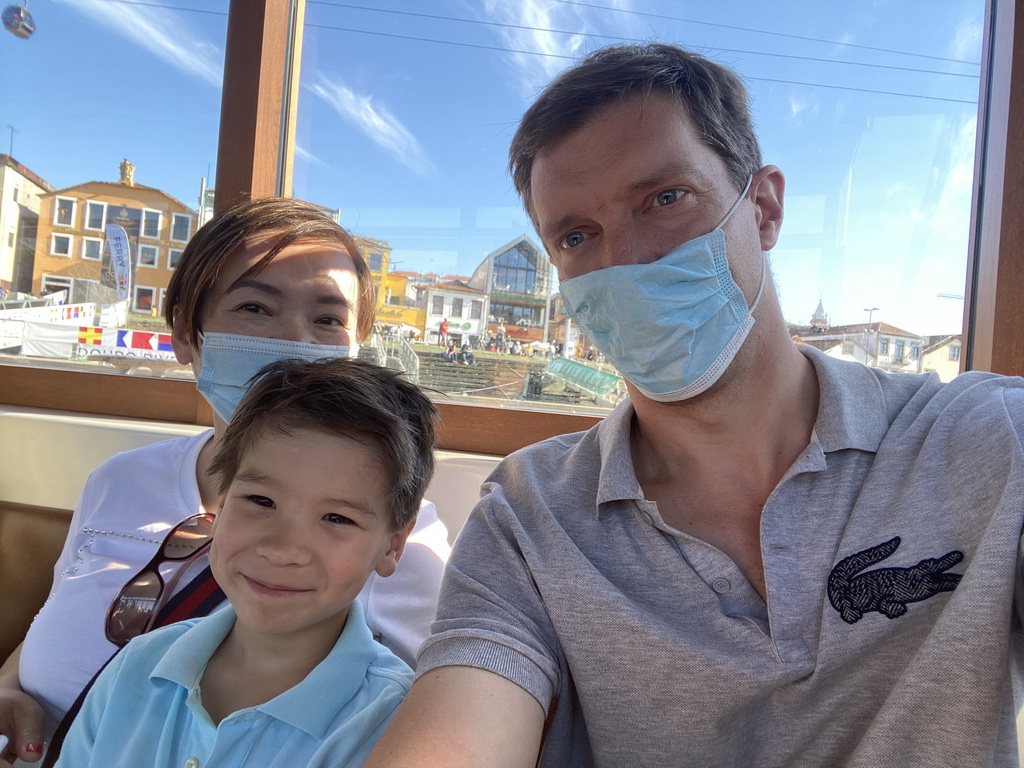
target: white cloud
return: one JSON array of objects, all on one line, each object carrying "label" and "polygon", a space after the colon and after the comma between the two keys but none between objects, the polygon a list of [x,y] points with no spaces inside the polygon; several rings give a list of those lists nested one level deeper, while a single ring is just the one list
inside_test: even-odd
[{"label": "white cloud", "polygon": [[315,155],[297,143],[296,143],[294,148],[295,156],[305,161],[320,167],[327,167],[325,163]]},{"label": "white cloud", "polygon": [[157,7],[105,2],[101,0],[57,0],[63,4],[76,8],[91,19],[99,22],[186,74],[194,77],[213,87],[220,88],[222,83],[223,53],[217,46],[196,39],[195,30],[184,24],[180,13]]},{"label": "white cloud", "polygon": [[352,124],[399,162],[420,176],[435,174],[437,169],[429,159],[416,137],[384,106],[374,104],[372,96],[357,94],[340,80],[333,80],[321,73],[309,87],[312,92],[323,99],[344,119]]},{"label": "white cloud", "polygon": [[[481,16],[487,20],[530,28],[495,27],[501,46],[518,51],[532,51],[537,53],[508,53],[515,69],[509,75],[524,98],[532,99],[553,77],[572,63],[569,57],[576,58],[583,54],[586,37],[586,24],[579,8],[569,5],[554,5],[542,0],[484,0]],[[567,30],[575,33],[569,35],[543,31],[549,29]]]}]

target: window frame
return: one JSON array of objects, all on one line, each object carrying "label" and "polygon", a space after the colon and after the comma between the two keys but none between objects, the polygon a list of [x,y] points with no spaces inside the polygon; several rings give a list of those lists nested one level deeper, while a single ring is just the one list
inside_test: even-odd
[{"label": "window frame", "polygon": [[[74,228],[77,211],[77,198],[65,196],[56,196],[54,199],[54,204],[52,222],[52,226],[57,227]],[[60,212],[60,201],[66,201],[71,203],[70,223],[63,223],[58,220],[58,216]]]},{"label": "window frame", "polygon": [[[160,260],[160,247],[150,243],[139,243],[137,246],[136,267],[141,268],[158,268]],[[151,249],[154,254],[152,263],[143,263],[142,258],[143,249]]]},{"label": "window frame", "polygon": [[[132,286],[131,305],[131,312],[139,314],[152,314],[153,307],[157,306],[158,294],[158,288],[155,286],[137,284]],[[150,294],[150,305],[149,310],[143,310],[139,309],[138,299],[140,291],[148,291]]]},{"label": "window frame", "polygon": [[[139,228],[139,237],[151,240],[160,240],[163,222],[163,212],[156,209],[151,209],[143,207],[141,210],[141,214]],[[146,220],[147,214],[156,214],[156,234],[152,235],[146,233]]]},{"label": "window frame", "polygon": [[[105,201],[89,200],[85,201],[85,214],[83,224],[83,229],[91,231],[96,231],[101,232],[105,229],[108,205]],[[100,227],[96,228],[89,225],[90,219],[90,208],[93,206],[99,206],[102,210]]]},{"label": "window frame", "polygon": [[[80,258],[85,261],[97,262],[102,261],[103,251],[105,240],[101,238],[86,236],[82,236],[81,239]],[[86,244],[92,242],[99,243],[99,251],[97,257],[91,257],[86,255]]]},{"label": "window frame", "polygon": [[[191,236],[192,232],[192,216],[185,213],[171,212],[171,222],[169,236],[170,242],[183,243],[187,243]],[[176,224],[179,219],[183,219],[187,220],[187,227],[186,236],[184,240],[175,237],[175,232]]]},{"label": "window frame", "polygon": [[[70,259],[73,257],[74,241],[74,235],[64,232],[51,232],[50,246],[48,255],[57,257]],[[68,243],[67,251],[63,253],[56,250],[56,242],[58,238],[67,239]]]},{"label": "window frame", "polygon": [[[1024,318],[1018,310],[1024,298],[1024,222],[1017,212],[1024,207],[1024,165],[1016,160],[1024,155],[1024,23],[1013,23],[1024,19],[1024,0],[998,3],[988,0],[975,174],[961,367],[1024,375]],[[217,213],[241,199],[289,193],[288,163],[282,161],[281,146],[290,147],[293,130],[282,126],[282,117],[293,113],[297,70],[287,39],[302,0],[232,0],[229,9],[215,203]],[[36,407],[207,425],[212,424],[212,412],[190,381],[140,378],[95,372],[57,370],[12,364],[0,365],[0,404]],[[439,402],[442,424],[439,448],[501,455],[546,437],[588,428],[599,421],[598,417],[541,411]],[[977,194],[983,180],[985,195]]]},{"label": "window frame", "polygon": [[176,269],[177,263],[172,264],[173,258],[173,254],[177,253],[177,260],[179,262],[184,249],[180,248],[168,248],[167,253],[166,269],[169,271],[173,271]]}]

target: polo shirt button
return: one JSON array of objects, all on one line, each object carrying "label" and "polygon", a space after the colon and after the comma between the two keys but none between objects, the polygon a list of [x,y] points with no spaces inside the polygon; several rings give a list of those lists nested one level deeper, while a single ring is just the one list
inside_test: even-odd
[{"label": "polo shirt button", "polygon": [[198,759],[193,757],[186,760],[184,764],[184,768],[200,768],[200,763]]},{"label": "polo shirt button", "polygon": [[721,578],[713,579],[711,586],[716,593],[722,594],[728,592],[731,586],[728,580]]}]

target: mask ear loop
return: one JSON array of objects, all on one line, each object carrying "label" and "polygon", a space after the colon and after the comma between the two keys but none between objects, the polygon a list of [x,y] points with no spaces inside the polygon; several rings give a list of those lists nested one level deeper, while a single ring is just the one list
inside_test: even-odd
[{"label": "mask ear loop", "polygon": [[749,175],[747,179],[744,188],[731,207],[715,228],[715,230],[721,229],[743,201],[745,198],[751,186],[753,175]]}]

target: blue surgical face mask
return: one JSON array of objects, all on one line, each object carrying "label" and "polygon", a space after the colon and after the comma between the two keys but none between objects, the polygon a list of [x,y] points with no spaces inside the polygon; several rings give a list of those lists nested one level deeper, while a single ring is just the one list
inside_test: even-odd
[{"label": "blue surgical face mask", "polygon": [[230,422],[239,403],[259,371],[268,364],[283,359],[299,359],[311,361],[324,358],[351,358],[358,354],[358,345],[338,346],[304,343],[286,340],[217,333],[201,334],[201,367],[196,383],[199,391],[223,421]]},{"label": "blue surgical face mask", "polygon": [[752,307],[748,307],[745,297],[733,279],[728,264],[725,235],[721,228],[745,198],[751,183],[749,178],[743,191],[714,231],[685,243],[657,261],[648,264],[622,265],[596,270],[560,283],[560,291],[569,315],[613,365],[646,397],[661,402],[679,401],[698,395],[717,381],[733,359],[754,324],[753,314],[765,285],[765,256],[762,260],[760,285]]}]

